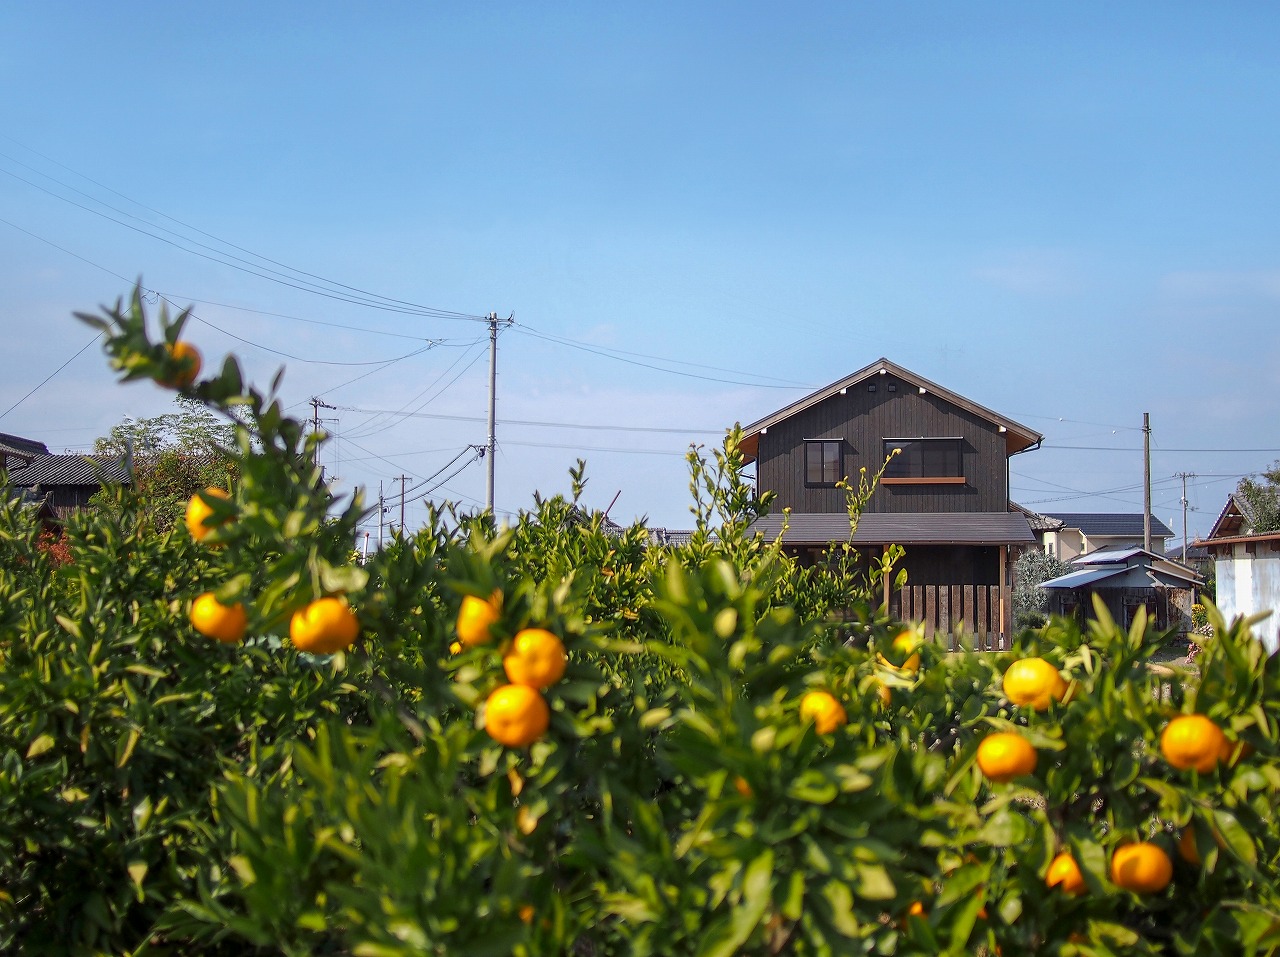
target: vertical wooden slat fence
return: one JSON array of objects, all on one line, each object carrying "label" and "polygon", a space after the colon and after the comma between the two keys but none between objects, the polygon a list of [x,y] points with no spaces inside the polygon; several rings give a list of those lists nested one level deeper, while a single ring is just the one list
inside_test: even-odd
[{"label": "vertical wooden slat fence", "polygon": [[944,635],[949,637],[951,650],[956,650],[958,633],[962,630],[977,650],[1003,650],[1008,647],[1008,639],[1000,634],[1000,586],[964,586],[908,585],[891,596],[890,612],[903,620],[922,623],[927,636]]}]

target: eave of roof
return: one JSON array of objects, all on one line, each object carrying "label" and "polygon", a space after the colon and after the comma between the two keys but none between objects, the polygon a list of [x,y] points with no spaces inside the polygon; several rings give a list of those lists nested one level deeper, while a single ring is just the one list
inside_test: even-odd
[{"label": "eave of roof", "polygon": [[1280,541],[1280,532],[1250,534],[1227,536],[1197,540],[1192,543],[1193,546],[1203,546],[1207,548],[1221,545],[1256,542]]},{"label": "eave of roof", "polygon": [[1032,447],[1043,441],[1043,436],[1035,431],[939,385],[882,357],[869,365],[745,427],[740,447],[750,462],[758,456],[759,436],[771,426],[805,410],[865,380],[882,373],[892,374],[905,381],[996,425],[1004,430],[1006,438],[1006,454],[1011,455]]},{"label": "eave of roof", "polygon": [[1035,543],[1035,538],[1024,516],[1019,513],[948,512],[944,513],[865,513],[860,518],[855,532],[851,537],[848,517],[843,513],[793,513],[764,516],[752,525],[752,530],[761,532],[771,540],[781,536],[785,543],[797,545],[818,545],[838,541],[850,541],[855,545],[1023,545]]},{"label": "eave of roof", "polygon": [[9,472],[9,483],[16,487],[48,487],[83,485],[89,486],[107,483],[129,483],[130,477],[122,459],[114,458],[100,458],[76,455],[46,455],[34,457],[29,464]]}]

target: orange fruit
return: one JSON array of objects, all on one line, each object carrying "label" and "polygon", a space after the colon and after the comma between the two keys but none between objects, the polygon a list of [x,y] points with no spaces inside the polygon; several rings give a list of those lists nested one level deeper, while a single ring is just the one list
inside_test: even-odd
[{"label": "orange fruit", "polygon": [[999,732],[987,736],[979,745],[977,752],[977,762],[982,773],[991,781],[1003,783],[1020,776],[1031,774],[1036,769],[1038,757],[1036,749],[1021,735],[1011,732]]},{"label": "orange fruit", "polygon": [[487,643],[493,639],[489,629],[500,619],[501,592],[495,590],[488,600],[471,595],[464,596],[457,616],[456,629],[459,640],[464,647],[473,647]]},{"label": "orange fruit", "polygon": [[544,690],[561,679],[565,671],[567,660],[564,645],[556,635],[543,628],[526,628],[517,633],[503,659],[504,670],[510,682]]},{"label": "orange fruit", "polygon": [[159,384],[171,388],[186,388],[194,382],[202,367],[202,358],[198,349],[185,341],[165,345],[169,361],[174,367],[173,371],[157,377]]},{"label": "orange fruit", "polygon": [[205,500],[213,498],[229,499],[230,495],[225,489],[210,487],[192,496],[187,505],[185,513],[185,524],[194,540],[201,541],[222,522],[216,521],[210,525],[208,521],[214,513],[214,508]]},{"label": "orange fruit", "polygon": [[212,592],[205,592],[193,600],[189,612],[190,621],[195,630],[207,637],[226,643],[238,643],[244,639],[247,627],[247,615],[243,604],[224,605],[217,600]]},{"label": "orange fruit", "polygon": [[1064,892],[1071,895],[1079,895],[1085,893],[1087,888],[1078,865],[1072,856],[1066,852],[1061,852],[1053,860],[1050,865],[1045,878],[1045,882],[1048,887],[1058,887]]},{"label": "orange fruit", "polygon": [[800,715],[803,720],[813,722],[818,733],[823,735],[831,733],[848,721],[845,709],[836,698],[827,691],[815,690],[807,693],[803,696],[800,706]]},{"label": "orange fruit", "polygon": [[1031,657],[1013,662],[1004,673],[1003,680],[1004,693],[1013,704],[1020,706],[1028,706],[1037,711],[1046,710],[1051,700],[1062,701],[1067,689],[1067,684],[1055,667],[1043,658]]},{"label": "orange fruit", "polygon": [[1222,731],[1213,721],[1201,714],[1179,715],[1168,723],[1160,737],[1160,749],[1167,763],[1180,770],[1194,769],[1202,774],[1211,772],[1222,758],[1227,739]]},{"label": "orange fruit", "polygon": [[1189,826],[1182,831],[1179,839],[1177,849],[1180,857],[1185,861],[1197,866],[1203,862],[1197,846],[1194,829]]},{"label": "orange fruit", "polygon": [[916,650],[922,642],[919,636],[913,629],[904,629],[892,641],[891,646],[895,659],[902,659],[902,665],[897,665],[882,655],[877,656],[879,663],[893,669],[914,673],[918,671],[921,663],[920,655]]},{"label": "orange fruit", "polygon": [[738,794],[745,798],[750,798],[754,796],[754,792],[749,783],[741,776],[736,776],[733,781],[734,787]]},{"label": "orange fruit", "polygon": [[485,704],[484,723],[485,729],[495,741],[508,747],[519,748],[526,747],[541,738],[549,728],[550,710],[539,691],[527,685],[519,684],[509,684],[497,688],[489,696]]},{"label": "orange fruit", "polygon": [[1163,890],[1171,881],[1173,872],[1171,860],[1165,851],[1153,843],[1140,842],[1120,846],[1113,852],[1110,870],[1111,881],[1119,887],[1141,894],[1153,894]]},{"label": "orange fruit", "polygon": [[331,654],[349,647],[359,635],[360,627],[356,616],[351,610],[345,598],[330,596],[318,599],[295,612],[290,623],[290,639],[298,650],[315,654]]}]

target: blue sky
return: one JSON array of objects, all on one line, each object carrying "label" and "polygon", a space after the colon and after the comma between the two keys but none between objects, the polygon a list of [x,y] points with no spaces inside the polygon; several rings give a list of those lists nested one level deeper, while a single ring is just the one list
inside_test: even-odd
[{"label": "blue sky", "polygon": [[[385,297],[449,312],[516,317],[500,338],[497,507],[508,514],[566,486],[576,457],[588,459],[588,505],[678,528],[689,523],[685,449],[736,421],[750,422],[883,356],[1045,434],[1044,448],[1011,460],[1014,500],[1044,511],[1140,511],[1142,413],[1151,413],[1155,515],[1181,531],[1180,472],[1189,472],[1190,534],[1206,532],[1238,478],[1279,459],[1280,173],[1280,14],[1266,4],[811,3],[481,4],[165,4],[125,2],[9,4],[0,9],[0,87],[12,92],[0,107],[0,429],[80,451],[124,416],[166,412],[167,398],[151,385],[116,386],[95,346],[24,398],[91,338],[69,315],[126,293],[133,279],[197,310],[190,334],[212,362],[234,350],[264,385],[279,363],[288,367],[283,393],[301,415],[314,394],[333,405],[328,465],[343,487],[435,486],[467,446],[484,444],[487,371],[483,323],[343,303],[249,273],[288,268]],[[484,467],[473,462],[433,493],[473,504],[484,499]]]}]

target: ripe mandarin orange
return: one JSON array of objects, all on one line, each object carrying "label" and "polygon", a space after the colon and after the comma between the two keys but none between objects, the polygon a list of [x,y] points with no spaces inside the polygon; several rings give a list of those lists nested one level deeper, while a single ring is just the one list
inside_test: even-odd
[{"label": "ripe mandarin orange", "polygon": [[1020,776],[1031,774],[1036,768],[1038,757],[1036,750],[1025,738],[1015,732],[999,732],[987,736],[979,745],[977,752],[977,762],[982,773],[991,781],[1003,783]]},{"label": "ripe mandarin orange", "polygon": [[298,650],[315,654],[331,654],[349,647],[358,637],[360,629],[358,620],[344,597],[328,596],[316,600],[295,612],[290,621],[290,639]]},{"label": "ripe mandarin orange", "polygon": [[1116,885],[1139,894],[1153,894],[1163,890],[1171,881],[1173,872],[1171,860],[1162,848],[1150,842],[1139,842],[1120,846],[1113,852],[1110,870],[1111,881]]},{"label": "ripe mandarin orange", "polygon": [[1043,658],[1031,657],[1013,662],[1004,673],[1003,680],[1004,693],[1013,704],[1020,706],[1029,706],[1038,712],[1047,709],[1051,700],[1061,701],[1067,691],[1067,684],[1055,667]]},{"label": "ripe mandarin orange", "polygon": [[1180,770],[1194,769],[1202,774],[1210,772],[1214,769],[1223,755],[1226,739],[1220,728],[1206,716],[1199,714],[1179,715],[1170,721],[1160,736],[1160,749],[1167,763]]},{"label": "ripe mandarin orange", "polygon": [[456,630],[459,640],[464,647],[473,647],[487,643],[493,639],[489,629],[500,619],[501,592],[495,590],[488,600],[471,595],[464,596],[457,615]]},{"label": "ripe mandarin orange", "polygon": [[229,499],[230,495],[225,489],[210,487],[192,496],[187,505],[185,513],[185,524],[193,539],[201,541],[222,522],[207,523],[214,513],[214,508],[205,500],[214,498]]},{"label": "ripe mandarin orange", "polygon": [[560,680],[566,670],[567,658],[563,643],[556,635],[543,628],[526,628],[517,633],[503,659],[504,670],[510,682],[544,690]]},{"label": "ripe mandarin orange", "polygon": [[814,722],[816,731],[823,735],[831,733],[848,721],[845,709],[836,698],[827,691],[815,690],[807,693],[803,696],[800,706],[800,715],[803,720]]},{"label": "ripe mandarin orange", "polygon": [[539,691],[526,685],[510,684],[496,688],[489,696],[485,704],[484,727],[494,740],[510,748],[524,748],[540,739],[548,729],[550,720],[550,710]]},{"label": "ripe mandarin orange", "polygon": [[1047,872],[1045,880],[1046,885],[1052,888],[1057,887],[1067,894],[1074,895],[1083,894],[1086,890],[1086,885],[1078,865],[1070,853],[1061,851],[1052,861]]},{"label": "ripe mandarin orange", "polygon": [[224,643],[238,643],[244,639],[247,627],[247,615],[243,604],[225,605],[219,602],[212,592],[205,592],[193,600],[189,612],[190,621],[195,630],[205,636]]},{"label": "ripe mandarin orange", "polygon": [[159,384],[171,388],[186,388],[194,382],[202,367],[202,358],[198,348],[184,341],[179,341],[172,344],[165,344],[170,362],[174,364],[174,370],[157,378]]}]

